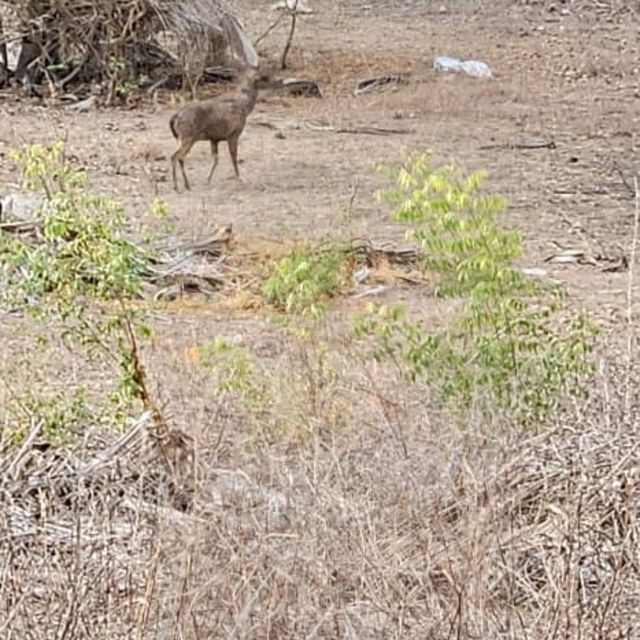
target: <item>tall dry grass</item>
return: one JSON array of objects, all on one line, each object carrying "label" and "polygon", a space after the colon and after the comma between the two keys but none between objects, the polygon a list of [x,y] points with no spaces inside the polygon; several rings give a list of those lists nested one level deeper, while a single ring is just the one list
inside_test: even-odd
[{"label": "tall dry grass", "polygon": [[427,402],[421,390],[402,388],[389,369],[367,367],[344,348],[329,366],[311,341],[286,347],[270,374],[281,381],[273,400],[256,411],[230,396],[219,403],[208,429],[175,445],[184,448],[183,467],[168,466],[145,436],[143,419],[119,439],[96,433],[80,452],[39,446],[37,423],[21,450],[6,450],[0,461],[0,631],[8,639],[321,638],[637,638],[640,587],[637,514],[640,506],[637,411],[625,409],[625,386],[615,371],[603,372],[589,403],[569,410],[554,424],[535,434],[493,431],[451,421]]}]

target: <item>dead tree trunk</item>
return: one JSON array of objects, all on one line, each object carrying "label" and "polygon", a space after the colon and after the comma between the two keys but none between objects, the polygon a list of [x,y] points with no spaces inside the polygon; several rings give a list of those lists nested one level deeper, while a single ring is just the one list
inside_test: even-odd
[{"label": "dead tree trunk", "polygon": [[9,76],[10,74],[9,69],[7,45],[2,22],[2,17],[0,14],[0,64],[1,62],[0,71],[0,87],[8,83]]},{"label": "dead tree trunk", "polygon": [[39,58],[41,52],[40,50],[40,46],[26,38],[23,38],[21,45],[20,56],[19,54],[15,75],[17,80],[24,83],[26,82],[31,83],[35,80],[34,75],[31,71],[32,63]]}]

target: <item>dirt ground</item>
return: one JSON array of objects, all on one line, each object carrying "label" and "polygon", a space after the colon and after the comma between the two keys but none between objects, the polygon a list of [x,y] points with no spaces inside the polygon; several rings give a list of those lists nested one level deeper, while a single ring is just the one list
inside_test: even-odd
[{"label": "dirt ground", "polygon": [[[378,244],[404,245],[406,229],[390,219],[389,209],[375,200],[372,192],[388,183],[372,169],[375,162],[401,163],[410,152],[431,149],[436,163],[452,161],[469,170],[486,169],[490,188],[511,200],[503,222],[523,233],[525,252],[520,264],[566,284],[574,306],[593,312],[611,346],[639,311],[624,260],[631,263],[640,118],[640,61],[638,19],[623,3],[594,0],[487,2],[480,0],[308,0],[314,13],[300,17],[287,75],[317,80],[322,99],[273,95],[258,104],[239,143],[241,182],[235,180],[226,147],[211,187],[205,183],[210,164],[208,144],[196,144],[186,163],[193,191],[173,193],[168,160],[176,145],[167,123],[180,98],[163,92],[133,108],[77,113],[8,95],[0,97],[0,196],[17,189],[18,171],[8,158],[11,147],[66,139],[68,156],[87,169],[94,187],[122,200],[130,217],[140,220],[155,196],[166,201],[181,238],[200,239],[231,223],[238,240],[273,247],[280,241],[366,238]],[[156,393],[171,423],[199,435],[222,477],[250,478],[262,489],[276,490],[290,508],[288,524],[274,534],[251,506],[244,521],[231,508],[207,517],[203,549],[194,552],[198,588],[213,595],[211,610],[234,606],[246,590],[247,606],[227,618],[249,625],[247,613],[265,590],[297,606],[313,601],[315,619],[281,623],[294,631],[232,631],[180,637],[449,637],[471,573],[480,602],[496,567],[513,563],[513,575],[524,576],[523,565],[495,553],[504,541],[526,541],[528,563],[558,531],[558,547],[545,552],[550,567],[565,551],[565,542],[584,530],[567,528],[549,511],[531,526],[538,538],[516,523],[521,513],[537,510],[527,504],[502,526],[487,505],[483,473],[505,452],[505,473],[491,490],[510,501],[530,479],[533,495],[541,496],[536,458],[542,439],[520,450],[507,434],[503,440],[451,427],[415,391],[358,351],[347,337],[353,310],[370,299],[338,301],[316,337],[298,344],[267,312],[220,297],[210,302],[182,300],[151,310],[156,338],[143,352]],[[101,388],[101,375],[87,358],[67,362],[64,344],[38,345],[28,320],[6,315],[0,319],[0,374],[11,383],[0,388],[0,404],[22,384],[52,388]],[[255,412],[218,402],[210,374],[194,365],[198,347],[220,336],[247,347],[274,388],[267,407]],[[575,478],[560,477],[584,442],[571,432],[561,460],[553,440],[545,451],[560,495],[550,501],[581,513],[583,496]],[[386,636],[323,631],[349,607],[375,600],[375,615],[398,621]],[[403,300],[436,321],[446,312],[429,287],[398,283],[373,301]],[[561,610],[537,597],[531,607],[534,633],[491,634],[487,629],[503,629],[501,620],[465,637],[585,637],[557,626],[555,636],[546,627],[546,615]],[[482,60],[494,70],[489,81],[434,71],[433,60],[439,55]],[[409,84],[357,97],[352,94],[357,79],[396,72],[411,72]],[[252,37],[263,33],[274,19],[269,2],[238,2]],[[575,413],[604,443],[599,451],[610,451],[609,432],[600,432],[600,409]],[[260,52],[275,59],[287,34],[284,23],[260,43]],[[458,515],[446,503],[458,470],[472,479],[460,491]],[[325,124],[338,128],[379,127],[407,130],[389,135],[327,131]],[[187,533],[177,525],[166,558],[178,560]],[[562,263],[548,260],[567,251],[583,252],[582,260]],[[506,617],[516,630],[522,622],[515,597]],[[624,442],[614,470],[630,462],[632,449]],[[280,544],[287,571],[270,573]],[[566,583],[553,584],[553,594],[573,593]],[[463,522],[448,538],[449,518]],[[429,605],[416,604],[422,589],[429,594]],[[174,602],[172,589],[167,589],[167,612]],[[588,512],[603,517],[600,502]],[[213,529],[227,517],[233,525]],[[600,519],[583,531],[598,531]],[[294,434],[283,443],[275,435]],[[502,585],[509,593],[517,581]]]},{"label": "dirt ground", "polygon": [[[636,168],[640,116],[639,103],[638,31],[627,11],[596,2],[475,3],[391,2],[372,4],[354,1],[342,3],[316,2],[313,14],[300,18],[287,76],[315,78],[323,91],[323,99],[272,95],[257,105],[240,142],[242,182],[235,182],[226,148],[212,186],[205,185],[209,165],[208,144],[197,144],[186,162],[194,190],[175,194],[170,185],[169,157],[175,147],[167,123],[180,97],[163,93],[133,109],[106,109],[80,114],[7,96],[0,104],[0,186],[9,193],[19,178],[7,155],[11,147],[66,138],[69,155],[88,170],[95,188],[121,199],[132,217],[140,217],[156,195],[168,203],[180,236],[199,239],[230,223],[236,235],[280,239],[345,239],[364,237],[380,243],[402,244],[405,229],[390,220],[388,209],[374,200],[373,191],[386,183],[373,169],[374,162],[400,163],[411,151],[432,150],[436,162],[453,161],[470,170],[487,169],[491,189],[507,196],[511,203],[504,222],[522,231],[526,251],[521,266],[543,268],[548,276],[567,284],[577,306],[588,308],[612,332],[625,319],[628,273],[615,267],[629,255],[634,223],[633,175]],[[269,332],[267,321],[214,304],[193,314],[188,305],[160,323],[173,340],[186,341],[184,327],[194,327],[198,334],[240,333],[251,342],[258,325]],[[438,55],[484,60],[496,75],[489,81],[433,71],[433,58]],[[411,72],[410,84],[354,98],[356,80],[390,72]],[[273,14],[264,6],[240,4],[250,32],[256,37],[273,21]],[[387,127],[407,131],[389,136],[329,132],[317,128],[324,123],[337,127]],[[273,59],[279,55],[287,27],[283,24],[260,43],[260,52]],[[425,309],[435,306],[427,291],[408,288],[394,294]],[[566,250],[583,251],[586,264],[546,262]],[[553,148],[522,148],[537,141],[553,142]]]},{"label": "dirt ground", "polygon": [[[324,99],[271,97],[257,106],[240,144],[242,183],[235,183],[226,149],[212,187],[205,185],[209,161],[207,144],[197,145],[187,163],[195,187],[191,193],[173,194],[168,177],[168,158],[175,145],[166,125],[173,109],[168,96],[134,110],[102,110],[84,115],[7,99],[0,104],[0,180],[4,192],[17,175],[6,157],[11,146],[66,137],[69,151],[87,169],[98,188],[123,199],[132,217],[138,215],[156,193],[169,203],[179,231],[187,237],[200,237],[225,224],[232,223],[236,234],[289,238],[365,236],[376,240],[399,241],[403,231],[389,221],[388,211],[373,200],[372,191],[383,184],[370,167],[375,162],[400,162],[410,151],[432,149],[436,160],[452,160],[469,169],[487,169],[491,187],[509,197],[512,204],[505,221],[525,233],[526,265],[544,267],[550,275],[568,283],[581,301],[605,315],[624,303],[624,275],[603,273],[598,265],[554,267],[543,262],[559,248],[579,249],[597,257],[615,257],[628,250],[633,224],[633,198],[619,171],[631,185],[636,159],[640,99],[637,30],[628,15],[592,2],[556,3],[390,2],[381,4],[316,2],[313,14],[300,19],[288,75],[314,78],[320,83]],[[433,72],[432,63],[436,54],[487,61],[496,77],[489,81]],[[412,71],[412,83],[394,90],[356,97],[351,94],[356,80],[379,73]],[[308,122],[345,126],[378,126],[408,129],[406,134],[383,136],[326,132],[308,128]],[[260,34],[274,17],[265,7],[253,8],[244,14],[252,34]],[[284,36],[284,25],[261,42],[263,52],[277,56]],[[509,147],[541,139],[555,142],[555,148],[527,149]]]},{"label": "dirt ground", "polygon": [[[595,313],[605,329],[615,331],[626,315],[628,274],[615,268],[622,256],[629,257],[634,217],[633,183],[640,127],[638,33],[627,12],[592,2],[539,3],[391,2],[373,5],[353,0],[346,3],[316,2],[313,14],[300,18],[286,76],[309,77],[320,83],[323,99],[272,95],[257,105],[240,142],[242,182],[235,182],[226,147],[211,187],[205,184],[210,162],[208,144],[198,143],[186,162],[194,190],[176,194],[170,184],[169,157],[176,146],[167,123],[180,97],[164,93],[132,110],[106,108],[84,115],[7,96],[0,104],[0,183],[3,192],[11,191],[19,177],[7,156],[11,147],[66,138],[69,155],[88,170],[95,188],[121,199],[132,217],[141,217],[156,195],[168,203],[180,236],[200,239],[231,222],[235,235],[273,239],[345,239],[364,237],[380,243],[402,244],[405,229],[390,220],[389,210],[374,199],[373,191],[386,183],[372,168],[375,162],[400,163],[411,151],[433,150],[435,162],[454,161],[469,170],[487,169],[491,189],[507,196],[511,203],[504,222],[522,231],[526,250],[521,266],[543,268],[549,277],[567,284],[577,306]],[[178,353],[196,340],[230,332],[252,343],[261,331],[271,332],[265,319],[215,304],[191,313],[188,305],[159,323]],[[489,81],[433,71],[433,58],[439,54],[486,61],[496,76]],[[358,79],[391,72],[411,72],[410,84],[367,95],[352,95]],[[240,5],[251,33],[256,37],[273,21],[273,14],[263,6]],[[337,127],[386,127],[408,131],[387,136],[330,132],[316,128],[324,123]],[[427,290],[406,288],[387,293],[426,310],[436,305]],[[288,28],[284,24],[261,42],[260,53],[277,58]],[[587,264],[553,264],[545,260],[566,250],[584,251]],[[554,148],[520,148],[536,141],[553,141]]]}]

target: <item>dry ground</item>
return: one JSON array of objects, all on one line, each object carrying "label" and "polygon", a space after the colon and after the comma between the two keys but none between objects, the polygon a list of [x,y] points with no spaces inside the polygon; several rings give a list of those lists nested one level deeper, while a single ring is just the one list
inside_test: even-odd
[{"label": "dry ground", "polygon": [[[175,144],[166,125],[173,109],[169,95],[131,110],[102,110],[84,115],[8,98],[0,103],[0,193],[19,178],[7,155],[10,147],[65,138],[69,153],[88,170],[97,189],[122,199],[132,217],[141,216],[154,196],[167,200],[180,235],[197,239],[230,222],[236,235],[278,239],[366,237],[379,242],[402,243],[404,231],[371,194],[385,182],[372,171],[372,162],[400,163],[410,151],[432,149],[437,161],[454,161],[469,169],[487,169],[491,187],[511,200],[505,223],[524,232],[524,266],[541,267],[568,286],[576,306],[588,308],[611,334],[624,328],[628,273],[603,271],[605,263],[556,265],[544,261],[565,247],[603,258],[629,254],[634,220],[634,198],[621,176],[632,185],[640,132],[640,77],[637,20],[628,12],[601,2],[380,2],[316,0],[314,14],[300,19],[289,74],[318,80],[324,98],[270,97],[256,107],[240,144],[242,182],[234,182],[226,148],[212,185],[207,187],[208,145],[197,145],[186,162],[194,191],[176,194],[171,190],[168,161]],[[215,445],[217,465],[250,474],[256,482],[281,490],[288,500],[304,500],[281,536],[312,536],[314,543],[300,548],[302,569],[290,557],[286,576],[261,571],[271,561],[267,537],[254,552],[264,565],[256,567],[225,537],[210,571],[229,565],[232,577],[222,587],[198,572],[199,598],[206,590],[243,601],[210,635],[186,637],[398,637],[446,637],[458,628],[458,637],[581,637],[572,612],[551,630],[538,619],[517,622],[517,602],[502,617],[469,593],[474,609],[461,613],[448,605],[463,600],[461,575],[478,568],[470,558],[490,548],[486,538],[469,533],[464,549],[451,551],[449,575],[442,557],[428,570],[449,585],[425,603],[417,595],[427,588],[402,558],[418,558],[442,532],[436,526],[433,540],[421,539],[420,505],[433,505],[429,491],[464,447],[489,446],[487,470],[495,457],[489,440],[444,431],[441,420],[384,370],[361,360],[346,338],[344,318],[351,310],[337,306],[314,346],[296,344],[264,313],[217,302],[160,309],[154,317],[158,338],[146,354],[152,376],[174,422]],[[222,334],[248,347],[263,370],[281,379],[276,402],[261,423],[234,406],[218,407],[210,378],[195,368],[189,350]],[[38,352],[24,338],[31,330],[14,318],[0,321],[3,377],[14,378]],[[435,73],[431,65],[436,54],[485,60],[496,73],[491,81]],[[42,364],[41,383],[47,385],[48,372],[65,371],[64,386],[95,384],[84,362],[66,366],[59,345],[52,345],[48,362]],[[356,80],[379,73],[412,71],[410,85],[357,98],[351,94]],[[296,443],[327,438],[294,463],[282,443],[256,453],[251,447],[266,436],[254,429],[290,431]],[[277,583],[278,597],[309,610],[283,613],[273,601],[273,628],[266,623],[263,610],[246,613],[263,588]],[[334,125],[406,128],[410,133],[384,136],[313,131],[304,123],[320,121]],[[435,315],[440,312],[424,289],[399,288],[391,294]],[[245,13],[252,35],[261,33],[273,17],[262,7],[245,1]],[[277,55],[285,32],[277,29],[261,44],[265,53]],[[520,149],[512,145],[537,139],[553,140],[556,148]],[[490,526],[491,513],[474,522],[469,508],[465,532]],[[619,609],[621,637],[640,637]],[[494,574],[478,571],[476,589]],[[317,348],[331,350],[329,360],[317,360]],[[239,523],[237,535],[252,538]],[[316,508],[317,522],[305,511]],[[301,594],[290,595],[296,582]]]},{"label": "dry ground", "polygon": [[[300,20],[289,74],[314,78],[321,84],[324,99],[272,97],[256,106],[240,145],[242,183],[235,182],[226,149],[212,187],[206,185],[209,160],[207,144],[196,145],[186,163],[195,188],[190,194],[172,192],[167,161],[175,146],[167,125],[176,97],[166,96],[133,110],[105,110],[84,115],[7,99],[0,105],[4,117],[0,126],[0,182],[8,192],[18,177],[8,158],[8,149],[26,143],[66,138],[70,155],[88,169],[96,188],[122,199],[132,217],[141,217],[154,195],[168,201],[180,235],[198,239],[231,222],[237,235],[280,239],[365,237],[378,242],[402,243],[404,229],[390,220],[388,209],[374,201],[373,190],[385,184],[372,169],[373,162],[400,163],[409,152],[432,149],[436,161],[453,161],[470,170],[487,169],[492,189],[507,196],[512,204],[504,222],[523,231],[526,251],[523,266],[545,268],[549,276],[568,284],[577,305],[589,308],[611,331],[624,319],[628,274],[602,271],[610,263],[555,265],[543,262],[563,249],[577,249],[600,258],[628,256],[633,227],[633,196],[629,189],[637,162],[639,80],[637,31],[629,13],[598,3],[497,3],[493,8],[474,2],[446,3],[397,1],[379,4],[319,2],[315,13]],[[185,340],[184,327],[193,326],[215,335],[245,322],[249,339],[256,319],[230,318],[228,307],[210,306],[191,318],[187,307],[165,327],[176,339]],[[488,83],[457,75],[438,74],[431,69],[434,56],[443,54],[487,61],[496,77]],[[356,80],[383,72],[413,72],[410,86],[356,98],[351,93]],[[387,136],[334,133],[307,128],[306,123],[327,122],[335,126],[376,126],[408,129],[411,133]],[[244,6],[250,32],[260,34],[273,18],[266,9]],[[262,42],[263,52],[277,57],[285,34],[285,24]],[[435,305],[422,292],[400,291],[391,294],[423,307]],[[539,139],[554,141],[555,149],[517,149],[508,146]],[[274,125],[284,136],[274,137]]]},{"label": "dry ground", "polygon": [[[632,198],[615,168],[620,166],[630,181],[633,173],[638,125],[637,29],[626,13],[597,11],[598,3],[534,3],[530,6],[500,3],[493,9],[474,3],[391,2],[374,11],[365,3],[320,3],[315,14],[301,19],[289,73],[319,80],[325,99],[270,98],[256,108],[241,145],[243,183],[235,184],[226,155],[211,188],[204,184],[209,161],[207,144],[196,146],[187,163],[195,185],[192,194],[173,194],[168,181],[168,158],[175,145],[166,125],[173,107],[163,103],[132,110],[77,114],[5,100],[0,135],[0,177],[3,185],[17,178],[7,158],[8,149],[22,143],[66,138],[72,154],[87,168],[102,191],[119,194],[135,217],[156,193],[169,202],[180,232],[197,237],[231,221],[236,233],[288,238],[359,235],[396,241],[401,233],[370,195],[381,183],[370,168],[373,161],[399,162],[412,150],[433,149],[436,159],[455,161],[470,169],[483,168],[490,172],[492,187],[512,199],[507,222],[525,232],[528,265],[536,265],[556,250],[551,242],[606,255],[627,247],[632,226]],[[586,301],[595,296],[598,308],[616,306],[622,299],[614,293],[619,283],[591,268],[572,267],[554,273],[572,285]],[[492,82],[436,74],[430,67],[434,57],[441,54],[486,60],[497,74]],[[355,98],[351,93],[355,80],[380,73],[412,71],[415,81],[399,90]],[[322,120],[338,126],[376,125],[410,129],[412,133],[387,137],[328,133],[308,129],[304,122]],[[266,10],[246,11],[251,32],[260,34],[272,16]],[[520,150],[502,146],[534,139],[554,140],[556,149]],[[277,55],[283,33],[276,29],[263,43],[265,52]],[[356,183],[358,189],[349,220],[346,215]],[[285,139],[275,138],[269,123],[281,128]]]}]

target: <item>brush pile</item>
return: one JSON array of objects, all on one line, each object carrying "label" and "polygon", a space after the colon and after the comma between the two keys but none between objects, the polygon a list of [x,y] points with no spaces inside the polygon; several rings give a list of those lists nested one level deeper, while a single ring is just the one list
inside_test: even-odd
[{"label": "brush pile", "polygon": [[199,79],[207,66],[222,64],[229,53],[249,64],[255,64],[255,53],[234,9],[223,0],[186,0],[179,2],[167,0],[12,0],[0,3],[5,18],[4,33],[0,25],[0,45],[17,41],[23,44],[14,72],[18,80],[46,86],[51,90],[67,90],[69,86],[99,84],[107,88],[110,96],[127,93],[167,78],[189,75]]},{"label": "brush pile", "polygon": [[[6,638],[143,639],[228,637],[220,629],[252,628],[234,637],[266,637],[276,627],[281,638],[342,638],[350,628],[358,638],[489,638],[503,640],[587,638],[636,639],[640,594],[638,545],[640,497],[637,427],[611,410],[598,424],[589,418],[530,437],[502,438],[497,448],[454,447],[460,454],[447,465],[421,431],[410,426],[411,450],[405,455],[384,431],[367,429],[361,437],[339,436],[343,458],[338,465],[332,458],[336,451],[296,450],[274,464],[276,446],[246,452],[232,444],[232,434],[222,436],[234,453],[227,466],[220,463],[219,440],[205,444],[174,429],[158,440],[148,413],[115,443],[88,430],[87,440],[99,453],[78,456],[63,446],[45,446],[37,420],[20,447],[0,451],[0,625]],[[318,479],[317,464],[328,471]]]}]

